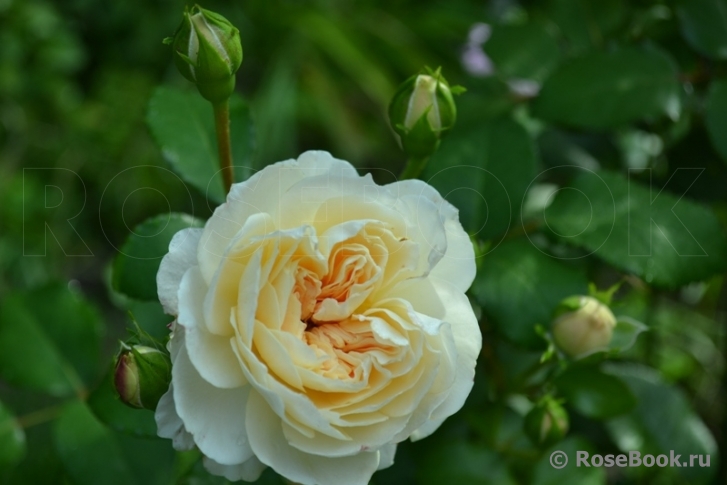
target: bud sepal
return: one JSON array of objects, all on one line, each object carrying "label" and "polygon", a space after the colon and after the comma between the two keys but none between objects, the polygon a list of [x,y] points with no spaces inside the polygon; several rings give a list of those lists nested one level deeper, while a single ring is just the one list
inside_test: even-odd
[{"label": "bud sepal", "polygon": [[548,447],[562,440],[568,432],[569,426],[569,418],[560,401],[555,399],[551,396],[544,396],[528,413],[524,419],[524,429],[529,438],[537,445],[543,447]]}]

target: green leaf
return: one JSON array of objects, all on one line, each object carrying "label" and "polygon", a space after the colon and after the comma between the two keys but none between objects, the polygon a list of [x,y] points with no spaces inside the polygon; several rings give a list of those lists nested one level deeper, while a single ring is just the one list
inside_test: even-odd
[{"label": "green leaf", "polygon": [[443,141],[440,148],[431,159],[423,178],[436,188],[450,202],[460,210],[460,218],[466,230],[482,240],[504,235],[511,223],[519,214],[523,196],[535,173],[535,152],[532,140],[522,126],[509,119],[499,119],[485,123],[461,133],[454,133]]},{"label": "green leaf", "polygon": [[[163,85],[157,89],[150,99],[147,116],[147,123],[166,160],[181,177],[215,202],[222,202],[225,197],[219,163],[212,105],[194,91],[184,91]],[[236,181],[245,180],[253,171],[253,131],[249,108],[239,95],[233,95],[230,99],[230,130],[231,144]]]},{"label": "green leaf", "polygon": [[612,438],[622,451],[640,450],[644,454],[648,453],[669,455],[670,450],[682,455],[682,462],[687,461],[690,454],[711,455],[711,468],[683,467],[671,469],[687,480],[707,480],[717,472],[718,451],[714,438],[704,423],[691,407],[687,398],[681,390],[662,381],[657,372],[644,366],[634,364],[624,365],[610,364],[604,370],[625,382],[637,399],[637,407],[629,414],[610,421],[608,427]]},{"label": "green leaf", "polygon": [[640,276],[648,283],[666,287],[677,287],[693,281],[705,279],[727,267],[727,242],[718,221],[710,209],[682,197],[678,198],[663,191],[652,191],[634,181],[629,181],[617,174],[605,172],[599,174],[585,172],[574,180],[570,190],[561,190],[545,213],[549,227],[567,243],[583,247],[620,269]]},{"label": "green leaf", "polygon": [[508,471],[501,457],[494,452],[462,441],[454,442],[440,442],[428,451],[421,461],[417,471],[420,485],[439,485],[445,483],[468,485],[512,485],[516,483]]},{"label": "green leaf", "polygon": [[[546,450],[534,469],[532,485],[606,485],[606,469],[592,467],[576,466],[577,451],[588,451],[590,456],[594,451],[589,442],[577,437],[570,437]],[[555,468],[551,463],[551,458],[558,452],[565,453],[568,459],[567,465],[559,469]],[[564,463],[562,460],[554,463]],[[557,461],[562,459],[553,458]]]},{"label": "green leaf", "polygon": [[633,121],[657,117],[667,113],[673,119],[678,118],[680,111],[679,85],[676,65],[667,54],[651,49],[624,48],[612,52],[592,51],[561,66],[546,80],[538,97],[533,104],[533,114],[548,121],[561,123],[576,127],[600,130],[616,127]]},{"label": "green leaf", "polygon": [[56,284],[31,292],[13,294],[5,298],[0,308],[0,374],[10,385],[43,392],[58,396],[83,393],[86,386],[97,378],[100,364],[100,342],[102,331],[99,315],[93,307],[65,285]]},{"label": "green leaf", "polygon": [[718,152],[727,163],[727,80],[719,80],[713,82],[710,87],[706,102],[705,121],[712,143]]},{"label": "green leaf", "polygon": [[532,347],[545,346],[545,341],[535,332],[535,326],[539,324],[545,326],[549,324],[553,310],[563,298],[576,294],[587,294],[587,281],[583,272],[543,253],[526,239],[519,239],[499,245],[483,260],[483,269],[479,271],[472,288],[473,293],[485,311],[493,320],[498,329],[511,340],[521,345]]},{"label": "green leaf", "polygon": [[0,402],[0,471],[10,468],[20,461],[26,453],[26,442],[25,433],[10,410]]},{"label": "green leaf", "polygon": [[163,256],[168,252],[169,244],[174,234],[183,229],[193,227],[201,227],[203,222],[186,214],[170,213],[155,216],[137,225],[122,247],[114,261],[113,268],[112,283],[115,290],[132,298],[143,300],[157,300],[156,275]]},{"label": "green leaf", "polygon": [[88,406],[98,419],[114,430],[138,437],[157,437],[157,428],[153,412],[145,409],[134,409],[123,404],[119,399],[113,383],[113,366],[101,385],[90,394],[87,401]]},{"label": "green leaf", "polygon": [[551,20],[555,23],[566,40],[571,52],[581,52],[596,47],[604,46],[609,37],[613,35],[624,23],[627,12],[625,0],[550,0],[547,11]]},{"label": "green leaf", "polygon": [[574,365],[569,368],[555,380],[555,384],[560,394],[566,399],[568,404],[585,416],[596,419],[610,418],[630,411],[636,404],[635,398],[627,386],[619,378],[602,372],[597,368],[593,366]]},{"label": "green leaf", "polygon": [[727,59],[727,0],[680,0],[677,8],[677,12],[680,23],[682,34],[689,44],[697,51],[711,58],[718,59]]},{"label": "green leaf", "polygon": [[610,343],[609,344],[609,351],[615,351],[619,353],[627,351],[634,345],[639,335],[649,329],[646,325],[632,318],[625,316],[620,316],[613,331],[613,335]]},{"label": "green leaf", "polygon": [[65,468],[76,483],[94,485],[100,483],[107,485],[124,485],[139,484],[160,485],[168,483],[171,475],[174,454],[169,441],[141,439],[115,434],[96,419],[92,412],[81,402],[72,402],[66,406],[55,424],[54,441]]},{"label": "green leaf", "polygon": [[560,55],[558,44],[554,38],[544,26],[536,23],[531,23],[522,25],[494,25],[491,36],[484,45],[484,50],[494,63],[496,72],[501,74],[508,78],[527,79],[538,81],[543,81],[557,65]]}]

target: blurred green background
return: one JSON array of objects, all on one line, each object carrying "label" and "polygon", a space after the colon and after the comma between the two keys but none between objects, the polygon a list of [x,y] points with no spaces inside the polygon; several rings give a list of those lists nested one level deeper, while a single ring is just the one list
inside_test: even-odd
[{"label": "blurred green background", "polygon": [[[448,80],[469,90],[457,99],[460,119],[423,176],[457,206],[482,255],[471,297],[481,319],[485,342],[476,385],[465,409],[425,442],[401,445],[394,468],[374,475],[375,484],[646,484],[727,483],[727,468],[719,452],[727,449],[726,290],[727,242],[727,0],[363,1],[271,1],[206,2],[202,6],[222,13],[240,29],[245,54],[236,87],[244,101],[244,164],[252,171],[312,148],[327,150],[385,183],[394,180],[406,161],[388,124],[385,108],[397,85],[426,65],[441,68]],[[161,339],[169,320],[145,288],[125,290],[119,252],[135,226],[169,210],[207,219],[219,200],[193,181],[182,154],[160,134],[149,101],[164,107],[163,94],[192,88],[174,68],[170,49],[160,41],[176,30],[184,1],[0,0],[0,413],[0,480],[6,483],[225,483],[204,473],[196,453],[174,453],[169,442],[155,439],[151,412],[128,410],[117,402],[105,376],[132,312],[143,328]],[[596,361],[553,383],[538,362],[546,343],[536,332],[564,296],[585,293],[588,280],[603,288],[622,281],[613,312],[642,321],[649,327],[634,347],[605,365]],[[551,468],[547,460],[552,449],[592,449],[603,455],[636,449],[659,454],[673,449],[711,455],[710,468]],[[529,442],[522,429],[523,416],[543,392],[563,397],[572,422],[567,440],[545,450]],[[259,483],[282,483],[267,471]],[[150,260],[157,262],[166,249],[163,242]]]}]

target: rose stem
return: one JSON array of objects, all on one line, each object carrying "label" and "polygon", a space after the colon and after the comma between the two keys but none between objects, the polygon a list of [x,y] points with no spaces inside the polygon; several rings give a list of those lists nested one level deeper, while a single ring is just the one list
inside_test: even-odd
[{"label": "rose stem", "polygon": [[426,165],[429,157],[410,157],[407,162],[405,167],[399,178],[402,180],[407,179],[413,179],[418,178],[421,173]]},{"label": "rose stem", "polygon": [[234,170],[232,164],[232,159],[230,139],[229,116],[229,106],[228,99],[222,102],[213,104],[216,131],[220,166],[222,171],[225,193],[229,193],[232,184],[234,180]]}]

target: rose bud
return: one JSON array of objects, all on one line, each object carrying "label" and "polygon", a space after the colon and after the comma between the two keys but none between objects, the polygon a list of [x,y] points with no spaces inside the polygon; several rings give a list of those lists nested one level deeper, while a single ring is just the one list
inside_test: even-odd
[{"label": "rose bud", "polygon": [[456,119],[456,106],[452,95],[461,93],[464,89],[458,86],[450,88],[438,69],[430,74],[421,74],[413,76],[402,83],[396,92],[389,106],[389,115],[392,126],[401,139],[402,147],[409,157],[423,158],[428,157],[434,153],[438,147],[441,137],[453,127]]},{"label": "rose bud", "polygon": [[201,96],[213,103],[219,103],[227,100],[234,90],[236,72],[240,67],[243,57],[243,53],[238,30],[223,16],[195,5],[191,10],[185,9],[183,20],[173,37],[165,39],[165,43],[172,44],[175,54],[175,64],[183,76],[196,84]]},{"label": "rose bud", "polygon": [[171,362],[168,354],[155,348],[139,345],[128,346],[122,343],[122,349],[117,359],[114,378],[115,387],[122,402],[132,407],[154,410],[162,395],[167,391],[171,378]]},{"label": "rose bud", "polygon": [[546,447],[551,445],[563,439],[567,432],[569,427],[569,420],[566,412],[559,402],[551,397],[546,397],[540,402],[525,416],[524,427],[526,433],[535,444]]},{"label": "rose bud", "polygon": [[599,350],[606,350],[612,338],[613,329],[616,325],[616,318],[608,307],[595,298],[588,296],[572,296],[562,301],[555,311],[555,318],[552,325],[552,330],[555,342],[560,349],[571,357],[577,358],[582,357]]}]

